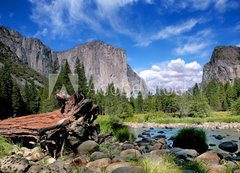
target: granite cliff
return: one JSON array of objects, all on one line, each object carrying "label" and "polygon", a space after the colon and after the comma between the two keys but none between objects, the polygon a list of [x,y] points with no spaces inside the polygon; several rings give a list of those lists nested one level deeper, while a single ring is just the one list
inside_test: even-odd
[{"label": "granite cliff", "polygon": [[240,47],[232,46],[219,46],[214,49],[211,59],[207,64],[205,64],[203,71],[203,77],[202,81],[203,85],[207,84],[208,83],[213,79],[219,82],[225,83],[228,82],[232,84],[233,83],[235,78],[240,78]]},{"label": "granite cliff", "polygon": [[147,88],[145,83],[131,68],[126,62],[126,54],[125,50],[121,49],[100,41],[92,41],[85,44],[80,45],[68,50],[62,52],[58,52],[53,50],[45,45],[39,40],[34,38],[27,38],[23,36],[19,33],[0,25],[0,41],[5,45],[10,48],[10,50],[16,54],[22,62],[46,77],[50,74],[52,70],[53,64],[61,65],[66,59],[69,64],[72,71],[74,71],[75,63],[78,58],[84,65],[87,79],[89,80],[92,75],[94,85],[96,89],[105,89],[109,83],[114,83],[115,87],[117,87],[121,90],[126,92],[128,96],[129,95],[134,92],[136,93],[140,90],[143,94],[147,94]]}]

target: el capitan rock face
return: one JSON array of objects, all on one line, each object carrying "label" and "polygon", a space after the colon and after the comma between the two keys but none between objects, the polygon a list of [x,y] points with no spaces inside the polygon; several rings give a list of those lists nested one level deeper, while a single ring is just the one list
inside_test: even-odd
[{"label": "el capitan rock face", "polygon": [[203,79],[202,81],[203,85],[204,85],[208,83],[212,80],[214,79],[220,82],[224,83],[228,82],[232,84],[233,83],[235,78],[240,78],[240,47],[232,46],[219,46],[214,49],[210,62],[209,62],[204,66],[203,73]]},{"label": "el capitan rock face", "polygon": [[59,52],[54,51],[42,43],[40,40],[31,38],[26,38],[17,32],[4,27],[0,25],[0,41],[11,49],[11,51],[15,53],[23,63],[27,64],[33,69],[47,77],[51,72],[53,64],[57,62],[58,65],[60,65],[64,62],[65,58],[68,62],[72,71],[74,71],[75,64],[77,57],[84,65],[87,79],[89,80],[92,75],[95,89],[101,89],[105,90],[109,83],[114,83],[115,87],[119,88],[121,91],[125,91],[129,95],[135,89],[140,89],[134,92],[141,90],[143,94],[147,94],[147,87],[144,81],[127,65],[126,60],[126,54],[125,50],[118,48],[112,46],[103,42],[99,41],[94,41],[83,44],[75,47],[67,51]]}]

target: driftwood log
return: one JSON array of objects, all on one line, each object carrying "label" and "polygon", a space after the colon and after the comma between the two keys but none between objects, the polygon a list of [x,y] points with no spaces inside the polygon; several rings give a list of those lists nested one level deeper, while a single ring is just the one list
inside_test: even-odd
[{"label": "driftwood log", "polygon": [[65,95],[60,92],[56,93],[56,97],[62,104],[61,109],[51,112],[39,114],[23,116],[14,118],[11,118],[0,121],[0,135],[7,137],[14,141],[20,142],[24,145],[33,145],[39,143],[44,150],[53,156],[56,157],[62,154],[65,145],[69,145],[73,147],[82,142],[89,139],[93,140],[98,141],[98,134],[100,130],[99,126],[92,124],[97,117],[99,108],[97,105],[93,104],[91,100],[85,98],[81,92],[76,93],[67,99]]}]

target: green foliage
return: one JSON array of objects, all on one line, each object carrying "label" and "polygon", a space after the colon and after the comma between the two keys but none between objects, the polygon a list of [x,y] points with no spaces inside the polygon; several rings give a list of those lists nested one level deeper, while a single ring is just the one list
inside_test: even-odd
[{"label": "green foliage", "polygon": [[66,60],[64,64],[61,68],[61,71],[60,72],[54,88],[54,91],[61,90],[66,90],[67,93],[71,95],[72,94],[74,93],[74,89],[72,85],[71,81],[69,77],[69,74],[71,74],[71,71],[68,63],[67,60]]},{"label": "green foliage", "polygon": [[[90,94],[88,93],[89,91],[87,80],[85,75],[85,71],[84,66],[85,65],[81,64],[79,59],[76,60],[75,70],[75,74],[79,75],[78,76],[78,81],[79,83],[78,88],[79,86],[78,90],[83,92],[86,95]],[[92,84],[92,79],[90,81]]]},{"label": "green foliage", "polygon": [[199,98],[194,98],[194,99],[190,101],[189,106],[189,115],[193,117],[205,117],[209,116],[210,112],[209,106],[206,99],[203,97],[197,97]]},{"label": "green foliage", "polygon": [[154,160],[147,158],[146,158],[142,161],[141,165],[143,165],[143,173],[176,173],[183,173],[183,171],[180,166],[177,165],[174,161],[174,157],[171,155],[165,155],[167,156],[162,156],[159,158]]},{"label": "green foliage", "polygon": [[137,97],[135,107],[137,113],[142,113],[143,111],[143,97],[141,92],[139,90]]},{"label": "green foliage", "polygon": [[11,99],[13,83],[12,78],[10,72],[10,70],[8,66],[4,66],[1,70],[0,68],[0,102],[1,107],[0,112],[0,119],[4,119],[9,117],[12,116],[12,97]]},{"label": "green foliage", "polygon": [[208,173],[208,170],[206,169],[206,165],[203,164],[205,163],[198,161],[189,161],[191,162],[186,162],[183,166],[184,169],[189,170],[193,170],[198,173]]},{"label": "green foliage", "polygon": [[4,137],[0,136],[0,158],[5,157],[3,156],[7,156],[11,153],[12,147],[12,146]]},{"label": "green foliage", "polygon": [[173,143],[173,147],[178,147],[188,149],[194,149],[200,154],[208,150],[208,146],[206,142],[206,135],[204,131],[204,130],[191,127],[190,128],[186,128],[180,129],[174,138]]},{"label": "green foliage", "polygon": [[114,129],[114,134],[117,140],[121,142],[129,141],[133,141],[132,142],[136,140],[134,139],[136,139],[134,135],[127,126],[121,126],[119,127]]},{"label": "green foliage", "polygon": [[12,97],[12,109],[14,118],[16,116],[20,116],[24,114],[25,113],[25,109],[23,99],[21,95],[20,90],[19,88],[16,80],[13,81]]},{"label": "green foliage", "polygon": [[240,99],[238,99],[232,103],[231,109],[231,113],[234,115],[240,115]]},{"label": "green foliage", "polygon": [[194,85],[193,92],[193,96],[195,97],[199,97],[201,93],[200,94],[200,90],[197,83]]},{"label": "green foliage", "polygon": [[26,81],[23,89],[22,94],[22,95],[27,111],[26,113],[29,114],[34,114],[38,113],[40,106],[40,100],[39,93],[34,83],[34,82],[31,81],[30,84],[27,82]]}]

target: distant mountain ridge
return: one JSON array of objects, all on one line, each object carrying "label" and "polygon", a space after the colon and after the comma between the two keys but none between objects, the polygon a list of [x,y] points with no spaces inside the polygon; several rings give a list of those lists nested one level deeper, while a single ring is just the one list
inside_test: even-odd
[{"label": "distant mountain ridge", "polygon": [[66,51],[58,52],[51,49],[45,45],[39,40],[34,38],[27,38],[15,31],[7,28],[3,26],[0,26],[0,41],[5,45],[10,48],[10,50],[16,54],[22,62],[46,77],[52,72],[52,68],[55,63],[57,66],[61,66],[66,59],[69,64],[72,71],[74,71],[75,63],[78,58],[84,65],[87,79],[89,80],[92,76],[94,85],[96,89],[101,89],[105,90],[108,84],[112,83],[118,88],[122,91],[124,91],[129,95],[134,92],[135,94],[140,90],[143,94],[147,94],[147,87],[145,83],[132,69],[126,62],[126,51],[122,49],[118,48],[106,43],[99,41],[94,41],[82,44]]},{"label": "distant mountain ridge", "polygon": [[215,80],[219,82],[224,83],[228,82],[232,84],[233,84],[235,78],[240,78],[240,47],[234,46],[219,46],[214,49],[212,56],[209,62],[204,66],[203,73],[202,84],[204,85],[208,83],[212,80]]}]

